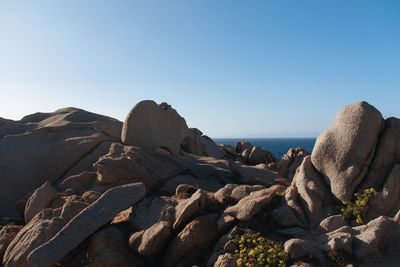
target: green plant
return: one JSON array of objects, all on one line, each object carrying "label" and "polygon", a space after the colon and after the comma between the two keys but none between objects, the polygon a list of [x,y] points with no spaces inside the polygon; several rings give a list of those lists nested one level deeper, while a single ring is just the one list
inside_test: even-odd
[{"label": "green plant", "polygon": [[362,217],[366,211],[369,200],[376,194],[376,192],[375,188],[369,188],[364,190],[365,191],[361,194],[357,193],[354,194],[355,199],[354,202],[348,201],[343,201],[343,206],[341,209],[342,215],[344,219],[350,219],[355,218],[357,223],[361,224],[363,223],[363,219]]},{"label": "green plant", "polygon": [[237,259],[237,265],[240,267],[259,267],[263,266],[276,267],[282,267],[286,266],[289,258],[288,254],[283,250],[283,244],[269,240],[268,240],[261,235],[261,233],[245,233],[245,234],[234,236],[233,242],[237,245],[237,249],[235,251],[235,256]]}]

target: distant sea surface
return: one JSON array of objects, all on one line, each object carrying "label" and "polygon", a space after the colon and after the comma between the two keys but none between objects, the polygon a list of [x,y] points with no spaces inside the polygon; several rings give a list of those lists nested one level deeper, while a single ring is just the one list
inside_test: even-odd
[{"label": "distant sea surface", "polygon": [[228,144],[234,147],[236,143],[243,140],[250,142],[253,146],[257,146],[267,150],[273,153],[275,157],[279,160],[291,148],[301,147],[305,149],[311,153],[315,144],[316,138],[246,138],[215,138],[214,141],[217,145],[222,144]]}]

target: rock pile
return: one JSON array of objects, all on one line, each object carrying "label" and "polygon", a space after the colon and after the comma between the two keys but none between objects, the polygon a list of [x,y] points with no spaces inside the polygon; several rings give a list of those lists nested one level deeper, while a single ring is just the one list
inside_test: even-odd
[{"label": "rock pile", "polygon": [[[242,140],[234,146],[218,145],[195,128],[187,128],[185,120],[166,103],[158,104],[152,101],[142,101],[134,107],[123,124],[117,120],[73,108],[59,110],[53,113],[39,113],[27,116],[20,121],[0,120],[0,180],[4,181],[0,190],[0,255],[3,266],[217,266],[221,267],[244,266],[243,259],[267,263],[279,258],[275,266],[342,266],[348,264],[364,266],[400,266],[400,138],[400,120],[393,118],[384,120],[379,111],[364,101],[343,108],[334,121],[319,137],[311,155],[302,148],[293,148],[279,161],[269,152]],[[343,217],[340,209],[345,206],[351,211],[358,212],[355,217]],[[367,199],[359,198],[367,188],[374,188],[372,197]],[[255,248],[250,246],[262,242],[268,248]],[[257,236],[258,240],[247,240],[242,237]]]}]

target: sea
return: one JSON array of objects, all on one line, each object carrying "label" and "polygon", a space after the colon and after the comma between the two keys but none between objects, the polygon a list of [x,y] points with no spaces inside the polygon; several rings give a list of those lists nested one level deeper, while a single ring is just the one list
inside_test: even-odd
[{"label": "sea", "polygon": [[287,153],[290,148],[302,147],[311,153],[313,149],[315,144],[316,138],[214,138],[213,140],[217,145],[222,144],[228,144],[234,147],[237,142],[242,141],[246,141],[250,142],[253,146],[257,146],[261,148],[266,149],[272,153],[277,159],[281,159],[282,156]]}]

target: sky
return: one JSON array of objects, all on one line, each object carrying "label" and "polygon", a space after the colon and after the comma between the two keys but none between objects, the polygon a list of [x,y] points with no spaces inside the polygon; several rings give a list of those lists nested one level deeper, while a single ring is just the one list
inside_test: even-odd
[{"label": "sky", "polygon": [[385,118],[392,116],[400,117],[400,1],[337,0],[317,1],[265,0],[261,1],[205,0],[145,0],[109,1],[92,0],[36,1],[0,0],[0,117],[17,120],[28,114],[39,112],[51,112],[64,107],[76,107],[113,117],[123,121],[131,108],[141,100],[152,99],[159,103],[168,102],[186,121],[189,127],[196,127],[211,137],[315,137],[332,122],[341,107],[363,100],[375,106]]}]

